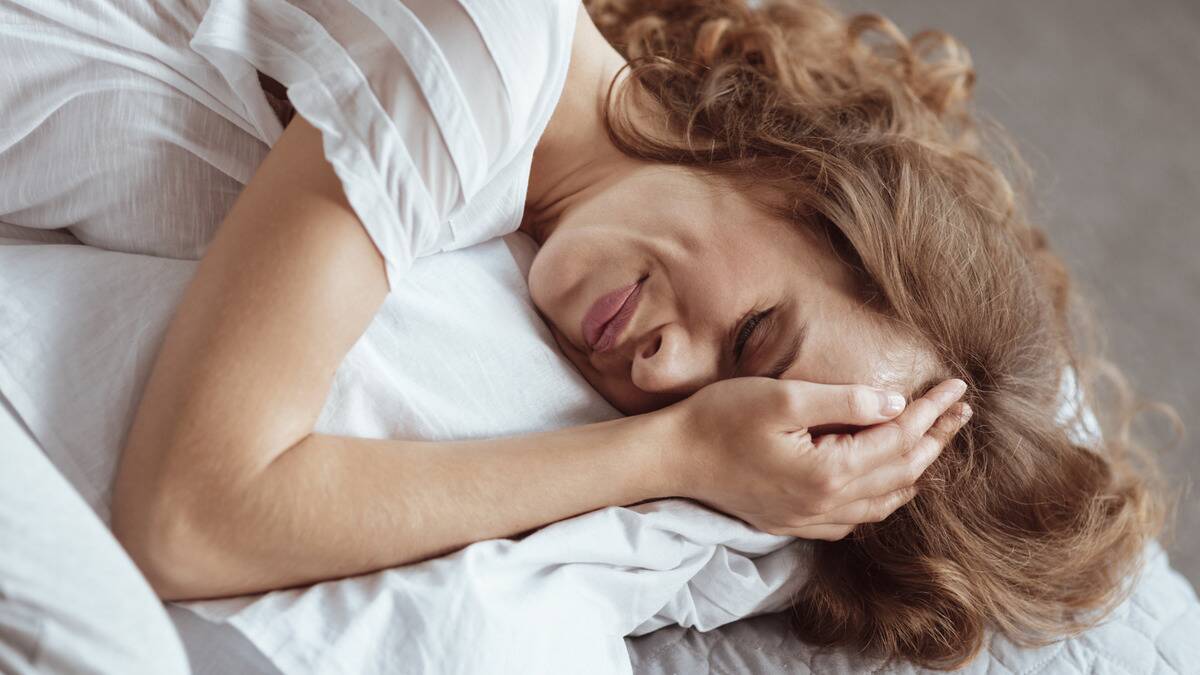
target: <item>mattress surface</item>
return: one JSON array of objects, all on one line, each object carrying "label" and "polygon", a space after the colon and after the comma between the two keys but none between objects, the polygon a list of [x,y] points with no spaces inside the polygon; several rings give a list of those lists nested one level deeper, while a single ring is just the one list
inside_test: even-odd
[{"label": "mattress surface", "polygon": [[[1167,555],[1156,542],[1147,548],[1148,561],[1130,596],[1107,621],[1082,634],[1044,647],[1025,649],[1000,636],[992,635],[983,651],[959,673],[978,674],[1056,675],[1074,673],[1179,674],[1200,672],[1200,604],[1190,582],[1170,567]],[[898,675],[932,674],[938,672],[918,668],[906,663],[886,663],[879,659],[865,658],[843,649],[822,649],[807,645],[790,634],[785,613],[741,620],[706,633],[671,626],[627,642],[637,675],[730,674],[884,673]]]}]

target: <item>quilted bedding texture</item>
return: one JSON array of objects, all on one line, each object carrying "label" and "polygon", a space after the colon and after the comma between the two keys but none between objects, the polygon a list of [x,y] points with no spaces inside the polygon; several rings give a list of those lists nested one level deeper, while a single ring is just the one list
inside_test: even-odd
[{"label": "quilted bedding texture", "polygon": [[[1168,557],[1156,541],[1146,547],[1147,562],[1129,597],[1101,624],[1081,634],[1040,648],[1024,648],[994,633],[981,653],[959,672],[974,675],[1144,674],[1165,675],[1200,673],[1200,601],[1189,582],[1169,565]],[[901,663],[863,657],[844,649],[817,648],[802,642],[789,633],[786,614],[773,614],[739,621],[706,633],[674,626],[627,641],[636,675],[745,675],[870,673],[892,675],[931,675],[936,672]]]}]

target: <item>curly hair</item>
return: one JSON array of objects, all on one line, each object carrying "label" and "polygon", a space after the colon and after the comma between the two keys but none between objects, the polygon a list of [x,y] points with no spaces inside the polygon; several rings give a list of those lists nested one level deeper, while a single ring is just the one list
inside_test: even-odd
[{"label": "curly hair", "polygon": [[[1129,433],[1135,405],[1118,373],[1092,352],[1090,324],[1043,232],[1029,221],[1023,195],[1028,172],[1005,137],[970,110],[975,73],[967,50],[948,34],[929,30],[908,38],[889,20],[871,13],[847,18],[817,0],[748,3],[742,0],[594,0],[585,3],[597,27],[629,62],[625,80],[614,79],[604,113],[610,137],[624,153],[641,159],[687,166],[762,194],[761,207],[823,234],[856,277],[864,302],[934,353],[938,370],[914,388],[918,394],[947,376],[964,379],[974,416],[923,475],[918,496],[880,523],[863,523],[843,540],[814,542],[811,575],[794,600],[794,627],[802,640],[822,645],[845,645],[887,658],[899,657],[930,668],[958,668],[979,653],[988,629],[999,630],[1021,645],[1042,645],[1093,626],[1125,598],[1147,542],[1163,533],[1170,511],[1155,460]],[[1072,420],[1060,420],[1063,376],[1079,372],[1081,405]],[[1070,433],[1087,407],[1108,425],[1090,444]],[[1114,376],[1118,400],[1105,407],[1093,392],[1101,372]],[[634,114],[646,102],[664,113],[651,118]]]}]

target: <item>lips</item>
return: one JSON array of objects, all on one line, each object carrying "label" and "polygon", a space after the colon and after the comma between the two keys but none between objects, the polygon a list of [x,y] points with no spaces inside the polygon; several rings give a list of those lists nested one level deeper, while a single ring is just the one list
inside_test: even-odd
[{"label": "lips", "polygon": [[581,325],[582,334],[589,347],[596,352],[602,352],[611,348],[636,309],[642,283],[640,281],[607,293],[598,298],[586,314]]}]

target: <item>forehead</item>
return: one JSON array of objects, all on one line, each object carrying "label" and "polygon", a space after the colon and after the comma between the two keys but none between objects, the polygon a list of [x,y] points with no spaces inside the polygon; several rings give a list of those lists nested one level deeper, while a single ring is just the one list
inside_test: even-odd
[{"label": "forehead", "polygon": [[783,378],[831,384],[865,384],[909,393],[927,370],[930,357],[912,341],[904,338],[896,329],[869,309],[834,302],[801,304],[796,320],[807,324],[807,335],[801,355],[790,369],[783,374]]},{"label": "forehead", "polygon": [[814,336],[812,358],[798,361],[783,377],[790,379],[798,379],[831,384],[861,384],[913,394],[916,387],[928,379],[935,367],[932,355],[918,346],[907,342],[899,336],[872,333],[851,321],[839,324],[827,324]]},{"label": "forehead", "polygon": [[931,350],[912,335],[863,301],[854,272],[838,258],[823,232],[763,211],[758,201],[746,195],[743,189],[720,180],[700,187],[698,182],[691,183],[701,197],[691,205],[719,224],[738,223],[738,228],[718,228],[719,244],[708,252],[717,255],[704,261],[711,274],[736,276],[738,285],[746,284],[745,292],[736,293],[743,304],[792,301],[793,312],[753,361],[753,372],[766,372],[774,361],[784,353],[792,337],[803,328],[807,334],[798,360],[780,377],[832,384],[863,384],[910,393],[935,373],[936,361]]},{"label": "forehead", "polygon": [[936,372],[936,360],[932,351],[915,335],[864,302],[853,272],[816,235],[796,236],[797,225],[785,224],[792,234],[784,240],[777,237],[771,246],[760,247],[759,254],[749,263],[765,292],[792,300],[793,311],[765,351],[770,360],[779,355],[788,339],[803,327],[806,336],[800,357],[782,377],[831,384],[863,384],[910,393]]}]

